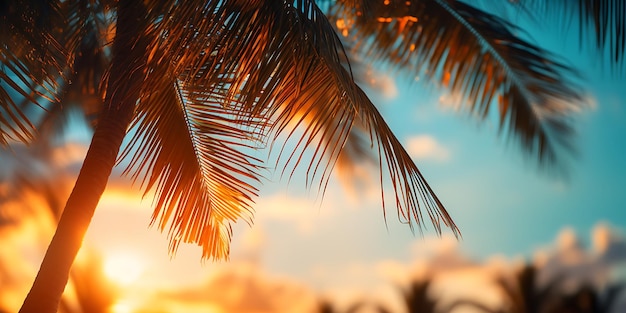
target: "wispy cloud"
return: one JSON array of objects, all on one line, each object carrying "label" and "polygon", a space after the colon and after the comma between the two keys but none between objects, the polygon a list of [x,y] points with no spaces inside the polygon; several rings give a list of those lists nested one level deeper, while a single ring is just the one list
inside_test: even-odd
[{"label": "wispy cloud", "polygon": [[313,199],[305,197],[288,196],[282,193],[276,193],[276,194],[260,197],[257,201],[255,208],[256,213],[254,218],[258,222],[264,222],[273,220],[294,225],[300,233],[305,235],[311,233],[320,222],[325,219],[331,218],[333,211],[326,209],[323,210],[319,208],[319,203],[316,203]]},{"label": "wispy cloud", "polygon": [[423,134],[410,137],[406,140],[406,148],[411,157],[418,160],[432,160],[442,162],[448,161],[451,157],[450,150],[442,144],[434,137],[430,135]]},{"label": "wispy cloud", "polygon": [[395,81],[391,75],[387,74],[376,73],[376,75],[371,75],[370,78],[371,83],[374,87],[379,89],[386,100],[392,100],[398,97],[399,92]]}]

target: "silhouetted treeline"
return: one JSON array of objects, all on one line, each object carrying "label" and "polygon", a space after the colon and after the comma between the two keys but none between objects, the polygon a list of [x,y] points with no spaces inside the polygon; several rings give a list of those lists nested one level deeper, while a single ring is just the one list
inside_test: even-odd
[{"label": "silhouetted treeline", "polygon": [[[570,277],[566,275],[559,275],[541,284],[538,279],[539,268],[531,264],[525,264],[522,268],[514,272],[512,280],[501,277],[497,277],[494,282],[501,296],[502,306],[493,307],[481,299],[470,298],[444,299],[445,291],[439,293],[438,297],[433,291],[433,276],[414,280],[407,285],[398,288],[398,292],[402,300],[403,311],[407,313],[438,313],[463,312],[463,308],[472,308],[472,312],[499,313],[621,313],[626,312],[626,301],[620,302],[620,297],[626,295],[626,286],[625,282],[614,283],[603,286],[596,286],[592,283],[581,281],[573,288],[565,288]],[[365,301],[356,303],[344,311],[336,310],[332,304],[326,301],[320,302],[318,313],[358,313],[363,308],[367,308],[367,312],[390,313],[394,311],[380,304]]]}]

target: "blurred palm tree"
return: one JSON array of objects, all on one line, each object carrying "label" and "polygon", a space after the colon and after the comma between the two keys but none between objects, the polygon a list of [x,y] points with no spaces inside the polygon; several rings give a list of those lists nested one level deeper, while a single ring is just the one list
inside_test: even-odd
[{"label": "blurred palm tree", "polygon": [[455,310],[463,307],[466,308],[473,308],[473,311],[488,313],[506,313],[506,311],[501,308],[496,309],[486,305],[478,300],[470,299],[456,299],[444,309],[439,312],[456,312]]},{"label": "blurred palm tree", "polygon": [[[364,301],[360,301],[355,303],[351,305],[345,310],[341,310],[337,309],[335,305],[331,302],[325,299],[319,299],[318,302],[317,313],[356,313],[360,312],[364,309],[370,309],[380,313],[390,313],[384,306],[374,303],[369,303]],[[372,312],[371,310],[367,312]]]},{"label": "blurred palm tree", "polygon": [[560,288],[563,281],[563,277],[559,276],[552,279],[543,286],[538,285],[538,268],[532,264],[525,264],[514,276],[513,284],[502,278],[497,279],[497,283],[503,293],[508,307],[503,311],[509,313],[545,313],[552,312],[556,304],[561,297]]},{"label": "blurred palm tree", "polygon": [[[467,99],[469,111],[484,117],[497,110],[501,127],[519,140],[525,150],[547,167],[561,164],[558,150],[570,147],[571,122],[568,114],[581,95],[568,79],[573,70],[542,49],[516,35],[519,29],[505,20],[463,2],[451,0],[393,1],[356,0],[320,1],[327,8],[324,12],[314,0],[274,1],[251,0],[159,1],[146,3],[132,0],[50,1],[20,0],[0,3],[0,142],[6,144],[15,140],[27,143],[52,132],[46,125],[59,125],[57,111],[76,106],[91,117],[95,130],[87,156],[36,279],[21,312],[53,312],[58,305],[71,265],[130,128],[130,140],[121,155],[129,160],[125,173],[141,183],[144,191],[157,190],[152,223],[162,230],[167,228],[173,253],[182,241],[202,245],[204,258],[227,258],[232,222],[243,219],[251,224],[253,201],[266,164],[255,156],[258,148],[271,147],[277,138],[289,137],[296,147],[278,146],[277,166],[291,176],[298,166],[308,167],[304,181],[323,190],[335,165],[353,165],[361,154],[356,141],[368,139],[396,194],[393,200],[401,220],[413,227],[422,225],[424,209],[439,233],[442,222],[458,235],[456,226],[398,139],[351,75],[350,63],[334,26],[343,34],[354,34],[353,45],[371,57],[410,70],[422,72]],[[577,7],[561,0],[558,7],[578,10],[602,46],[614,47],[611,62],[622,63],[624,24],[615,21],[613,11],[623,12],[623,6],[613,1],[589,1]],[[535,1],[517,1],[516,5],[532,5]]]},{"label": "blurred palm tree", "polygon": [[407,313],[432,313],[437,312],[438,300],[432,296],[430,289],[432,281],[430,277],[427,277],[411,282],[408,287],[402,289],[402,301]]},{"label": "blurred palm tree", "polygon": [[620,284],[610,285],[602,290],[603,292],[596,288],[588,284],[584,284],[573,292],[564,296],[560,301],[556,308],[549,313],[617,313],[617,306],[619,298],[625,288],[626,288],[624,284]]}]

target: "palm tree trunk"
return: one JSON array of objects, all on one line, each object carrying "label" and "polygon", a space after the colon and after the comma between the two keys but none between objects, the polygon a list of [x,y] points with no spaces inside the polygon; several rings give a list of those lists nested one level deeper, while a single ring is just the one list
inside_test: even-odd
[{"label": "palm tree trunk", "polygon": [[24,313],[51,313],[56,312],[69,275],[70,268],[81,246],[83,238],[114,166],[123,139],[132,120],[135,106],[140,94],[139,87],[144,75],[146,42],[140,39],[146,15],[142,1],[130,0],[119,0],[117,10],[117,29],[112,51],[113,56],[104,107],[82,167],[72,192],[67,202],[52,240],[45,255],[34,283],[19,312]]}]

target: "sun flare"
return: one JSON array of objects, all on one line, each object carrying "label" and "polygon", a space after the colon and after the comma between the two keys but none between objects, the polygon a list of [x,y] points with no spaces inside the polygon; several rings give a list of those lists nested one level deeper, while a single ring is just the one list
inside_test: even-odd
[{"label": "sun flare", "polygon": [[121,285],[129,285],[136,281],[144,271],[145,264],[140,257],[131,253],[126,252],[124,253],[116,253],[106,256],[104,264],[104,272],[106,276],[114,282]]}]

